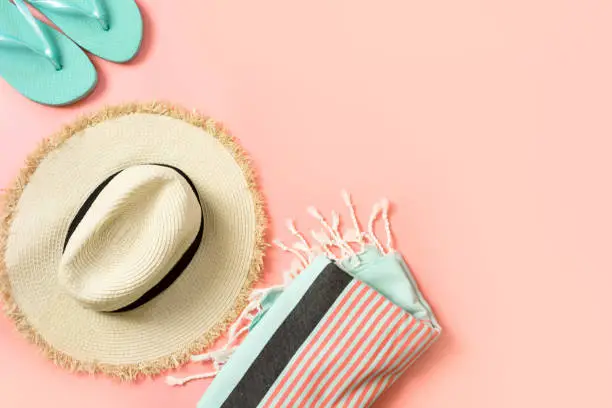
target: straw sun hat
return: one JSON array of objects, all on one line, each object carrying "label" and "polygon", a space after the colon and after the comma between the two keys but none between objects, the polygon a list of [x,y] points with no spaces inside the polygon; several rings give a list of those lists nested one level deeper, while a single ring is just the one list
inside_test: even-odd
[{"label": "straw sun hat", "polygon": [[111,107],[76,122],[46,141],[27,161],[17,180],[7,191],[0,226],[0,286],[7,314],[21,331],[58,365],[76,371],[100,372],[127,380],[177,367],[188,360],[189,355],[210,345],[237,316],[261,270],[265,222],[262,202],[249,164],[240,147],[211,121],[197,114],[167,105],[154,103]]}]

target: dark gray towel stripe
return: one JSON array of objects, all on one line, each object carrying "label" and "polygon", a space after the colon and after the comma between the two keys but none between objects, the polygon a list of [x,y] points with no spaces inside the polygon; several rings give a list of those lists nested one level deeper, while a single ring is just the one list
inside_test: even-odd
[{"label": "dark gray towel stripe", "polygon": [[348,274],[332,263],[323,270],[293,310],[273,335],[222,406],[224,408],[255,408],[262,401],[266,394],[292,358],[328,311],[353,278]]}]

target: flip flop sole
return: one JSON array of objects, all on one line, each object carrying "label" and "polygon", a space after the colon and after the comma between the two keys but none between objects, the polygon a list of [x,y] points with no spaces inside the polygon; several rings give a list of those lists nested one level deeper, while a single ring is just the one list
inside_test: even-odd
[{"label": "flip flop sole", "polygon": [[[91,92],[97,83],[97,74],[93,65],[85,53],[75,44],[65,36],[43,23],[39,23],[41,30],[54,45],[61,57],[62,69],[58,70],[45,58],[26,48],[14,47],[0,47],[0,77],[4,78],[8,83],[24,96],[38,103],[49,105],[66,105],[81,99]],[[13,4],[7,1],[0,1],[0,30],[29,44],[39,44],[40,40],[31,27]]]},{"label": "flip flop sole", "polygon": [[[97,20],[74,13],[68,13],[38,6],[34,2],[32,6],[36,8],[65,33],[69,37],[84,49],[104,59],[114,62],[125,62],[131,60],[137,53],[141,45],[143,29],[142,17],[139,9],[134,0],[101,0],[109,18],[109,29],[105,32]],[[90,0],[64,0],[72,3],[85,2]]]}]

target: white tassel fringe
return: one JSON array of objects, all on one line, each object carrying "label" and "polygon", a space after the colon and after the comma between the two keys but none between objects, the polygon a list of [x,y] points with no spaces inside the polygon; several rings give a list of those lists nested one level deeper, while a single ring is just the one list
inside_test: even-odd
[{"label": "white tassel fringe", "polygon": [[[261,311],[261,302],[266,295],[272,291],[284,289],[317,256],[323,253],[332,260],[339,261],[350,259],[358,263],[359,259],[351,244],[356,244],[360,248],[359,252],[363,251],[367,245],[374,245],[382,255],[393,252],[393,239],[389,217],[390,201],[385,198],[374,204],[371,215],[369,219],[367,232],[362,231],[350,194],[343,190],[342,194],[343,200],[349,211],[352,227],[343,232],[340,230],[341,218],[337,212],[332,211],[330,224],[314,205],[308,208],[308,213],[319,221],[324,230],[310,231],[312,237],[318,246],[311,245],[300,231],[296,228],[295,223],[292,219],[287,220],[286,225],[289,231],[298,241],[289,246],[285,245],[281,240],[275,240],[274,244],[282,250],[291,253],[295,257],[289,270],[283,273],[283,284],[253,290],[250,298],[250,302],[228,331],[228,341],[222,348],[202,354],[191,356],[191,362],[211,362],[215,371],[179,378],[171,376],[166,377],[166,384],[173,386],[180,386],[195,380],[215,377],[224,365],[230,358],[238,346],[233,346],[249,329],[249,324]],[[376,221],[382,217],[386,239],[386,244],[384,248],[375,232]],[[337,256],[333,250],[338,250],[341,255]]]}]

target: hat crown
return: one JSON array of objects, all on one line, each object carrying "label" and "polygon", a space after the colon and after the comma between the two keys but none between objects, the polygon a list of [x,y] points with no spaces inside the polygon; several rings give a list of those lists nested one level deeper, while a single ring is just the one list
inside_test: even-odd
[{"label": "hat crown", "polygon": [[98,311],[116,311],[134,302],[161,281],[168,272],[179,260],[193,242],[199,231],[201,222],[201,208],[198,198],[185,178],[174,169],[158,165],[139,165],[125,169],[112,178],[93,201],[67,241],[58,271],[58,282],[68,293],[85,307]]}]

